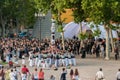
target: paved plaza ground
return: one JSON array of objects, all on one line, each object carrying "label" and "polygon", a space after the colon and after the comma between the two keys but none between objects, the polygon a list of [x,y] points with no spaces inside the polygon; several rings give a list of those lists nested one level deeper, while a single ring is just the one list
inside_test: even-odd
[{"label": "paved plaza ground", "polygon": [[[78,57],[77,58],[77,66],[72,67],[72,69],[78,68],[81,80],[95,80],[95,76],[96,72],[100,69],[98,68],[103,68],[103,70],[106,80],[117,80],[115,79],[116,73],[118,70],[119,67],[120,69],[120,60],[116,61],[115,60],[111,60],[107,61],[103,59],[89,58],[82,59]],[[62,71],[62,68],[60,68],[56,71],[52,70],[53,69],[49,70],[44,70],[45,74],[45,80],[48,80],[50,76],[50,75],[54,75],[56,78],[56,80],[60,80],[60,75]],[[67,69],[68,74],[67,75],[67,80],[70,80],[69,75],[70,69]],[[31,72],[32,71],[33,71],[34,68],[30,67],[32,68],[29,67]]]}]

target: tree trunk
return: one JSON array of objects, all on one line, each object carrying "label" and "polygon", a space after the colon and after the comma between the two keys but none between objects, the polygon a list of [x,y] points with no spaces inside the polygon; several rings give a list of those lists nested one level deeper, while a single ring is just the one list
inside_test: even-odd
[{"label": "tree trunk", "polygon": [[[80,35],[82,32],[82,22],[79,22],[80,30]],[[80,49],[78,50],[82,50],[81,49],[83,45],[83,40],[81,38],[80,41],[81,39],[80,44]],[[82,51],[78,51],[80,52]]]},{"label": "tree trunk", "polygon": [[110,51],[109,48],[110,50],[110,46],[109,35],[109,29],[108,27],[107,29],[105,24],[106,32],[106,55],[105,59],[108,60],[110,59]]},{"label": "tree trunk", "polygon": [[20,30],[19,27],[20,29],[20,25],[17,19],[16,20],[16,33],[18,34]]},{"label": "tree trunk", "polygon": [[4,36],[5,38],[5,25],[6,24],[2,23],[2,34],[1,32],[3,38]]},{"label": "tree trunk", "polygon": [[4,37],[5,37],[5,25],[6,21],[4,20],[3,19],[1,15],[0,17],[1,21],[0,19],[2,27],[0,28],[2,29],[1,36]]},{"label": "tree trunk", "polygon": [[62,42],[63,50],[65,50],[64,38],[64,32],[62,32]]},{"label": "tree trunk", "polygon": [[112,50],[112,53],[114,53],[114,47],[113,36],[112,31],[113,30],[109,29],[110,38]]}]

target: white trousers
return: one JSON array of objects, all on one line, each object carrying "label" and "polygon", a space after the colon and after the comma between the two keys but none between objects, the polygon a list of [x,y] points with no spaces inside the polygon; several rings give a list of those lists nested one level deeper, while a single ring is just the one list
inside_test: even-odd
[{"label": "white trousers", "polygon": [[41,60],[38,60],[37,68],[38,67],[42,66],[41,65]]},{"label": "white trousers", "polygon": [[68,59],[69,65],[72,65],[72,63],[71,59]]},{"label": "white trousers", "polygon": [[22,80],[27,80],[27,74],[21,74],[21,76]]},{"label": "white trousers", "polygon": [[73,66],[76,66],[76,59],[74,58],[72,58],[72,62]]},{"label": "white trousers", "polygon": [[68,63],[68,58],[65,58],[65,65],[68,66],[69,62]]}]

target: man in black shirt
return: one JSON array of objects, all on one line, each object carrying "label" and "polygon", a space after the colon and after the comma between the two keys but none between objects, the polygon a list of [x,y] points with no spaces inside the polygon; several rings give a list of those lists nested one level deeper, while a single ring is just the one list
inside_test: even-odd
[{"label": "man in black shirt", "polygon": [[64,67],[62,70],[63,71],[61,75],[60,80],[66,80],[66,76],[67,72]]}]

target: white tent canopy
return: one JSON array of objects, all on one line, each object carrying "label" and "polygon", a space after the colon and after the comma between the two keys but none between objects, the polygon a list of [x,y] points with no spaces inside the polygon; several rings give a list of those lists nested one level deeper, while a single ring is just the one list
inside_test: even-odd
[{"label": "white tent canopy", "polygon": [[[80,25],[76,23],[72,22],[71,22],[67,24],[66,24],[64,28],[64,37],[67,38],[71,39],[75,36],[79,36],[78,35],[80,32]],[[92,28],[92,30],[90,27],[90,25],[89,25],[84,22],[82,22],[82,31],[91,30],[93,31],[93,33],[95,29],[96,31],[96,28]],[[106,38],[106,31],[102,25],[99,25],[98,28],[100,29],[101,33],[99,37],[100,38]],[[116,31],[114,30],[112,30],[112,33],[114,38],[118,38],[118,35]]]},{"label": "white tent canopy", "polygon": [[[65,24],[64,31],[64,37],[66,38],[70,38],[71,40],[74,36],[78,36],[78,35],[80,32],[80,25],[76,23],[72,22],[68,23],[66,26]],[[90,28],[84,23],[82,23],[82,31],[90,30]]]}]

